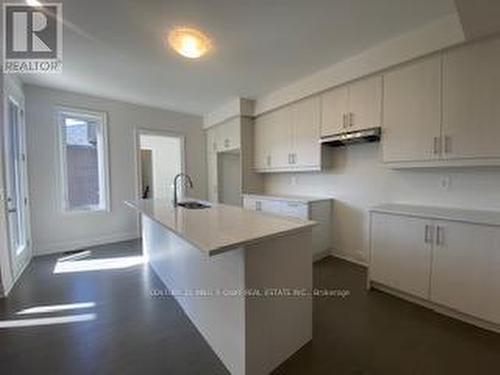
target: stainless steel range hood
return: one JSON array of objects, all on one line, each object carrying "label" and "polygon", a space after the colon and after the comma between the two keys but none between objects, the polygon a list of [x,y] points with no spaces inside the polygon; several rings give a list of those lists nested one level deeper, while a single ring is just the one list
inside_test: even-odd
[{"label": "stainless steel range hood", "polygon": [[365,143],[376,142],[380,141],[381,134],[381,130],[380,126],[375,128],[372,128],[358,131],[348,132],[337,134],[331,136],[321,137],[320,143],[333,147],[340,146],[357,143]]}]

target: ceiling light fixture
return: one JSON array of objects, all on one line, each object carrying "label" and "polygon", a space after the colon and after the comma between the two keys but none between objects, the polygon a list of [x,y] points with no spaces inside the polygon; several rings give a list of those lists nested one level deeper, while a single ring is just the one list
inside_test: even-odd
[{"label": "ceiling light fixture", "polygon": [[170,31],[168,35],[168,42],[171,47],[182,56],[192,59],[200,58],[210,50],[212,46],[211,40],[203,33],[195,29],[189,28],[177,28]]}]

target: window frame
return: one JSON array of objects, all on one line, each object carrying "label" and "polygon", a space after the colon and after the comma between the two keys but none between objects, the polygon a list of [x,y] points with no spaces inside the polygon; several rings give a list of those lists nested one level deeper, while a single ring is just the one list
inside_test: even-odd
[{"label": "window frame", "polygon": [[[60,163],[59,174],[60,192],[59,196],[62,212],[68,214],[87,214],[103,212],[111,212],[110,203],[109,155],[108,142],[108,132],[107,115],[105,112],[95,111],[72,107],[56,106],[56,114],[58,133],[59,165]],[[67,169],[66,142],[65,124],[64,119],[67,117],[73,117],[81,119],[97,121],[98,125],[96,130],[97,136],[98,169],[99,179],[99,204],[71,208],[69,202],[69,195]]]}]

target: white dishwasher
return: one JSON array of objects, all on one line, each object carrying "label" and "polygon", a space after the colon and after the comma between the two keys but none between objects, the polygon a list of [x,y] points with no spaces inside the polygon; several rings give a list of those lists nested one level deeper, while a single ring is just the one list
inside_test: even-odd
[{"label": "white dishwasher", "polygon": [[312,220],[318,223],[313,229],[312,233],[313,253],[313,259],[318,260],[331,253],[332,241],[331,237],[332,227],[332,218],[333,200],[330,198],[324,198],[296,196],[279,196],[248,194],[243,194],[243,208],[307,220]]}]

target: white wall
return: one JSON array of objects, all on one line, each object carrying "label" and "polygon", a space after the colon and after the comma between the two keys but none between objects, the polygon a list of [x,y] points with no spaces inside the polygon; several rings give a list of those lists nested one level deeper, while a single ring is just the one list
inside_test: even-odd
[{"label": "white wall", "polygon": [[173,180],[176,174],[180,173],[182,169],[181,160],[181,139],[174,137],[168,137],[149,135],[141,135],[140,140],[140,145],[142,149],[148,149],[152,151],[153,191],[153,198],[158,199],[166,199],[170,201],[173,199]]},{"label": "white wall", "polygon": [[[333,245],[335,253],[362,261],[367,261],[368,241],[368,218],[367,214],[369,207],[380,203],[393,202],[426,205],[434,205],[487,210],[500,210],[500,168],[472,168],[400,171],[391,170],[379,163],[379,144],[361,144],[333,150],[332,156],[334,163],[333,167],[323,172],[316,173],[270,174],[265,176],[265,191],[269,193],[295,194],[327,196],[334,198]],[[449,178],[451,183],[449,190],[440,187],[443,178]]]},{"label": "white wall", "polygon": [[[201,117],[164,110],[151,108],[95,97],[28,85],[25,89],[29,171],[32,211],[32,230],[35,254],[55,252],[84,247],[93,244],[117,241],[138,236],[138,225],[136,214],[123,204],[125,200],[136,198],[137,184],[135,142],[135,128],[165,130],[184,134],[186,139],[186,171],[192,175],[195,186],[193,197],[206,198],[206,170],[204,160],[204,141]],[[61,212],[58,165],[57,128],[54,113],[54,107],[59,105],[83,108],[108,113],[109,154],[111,197],[111,213],[65,214]]]}]

